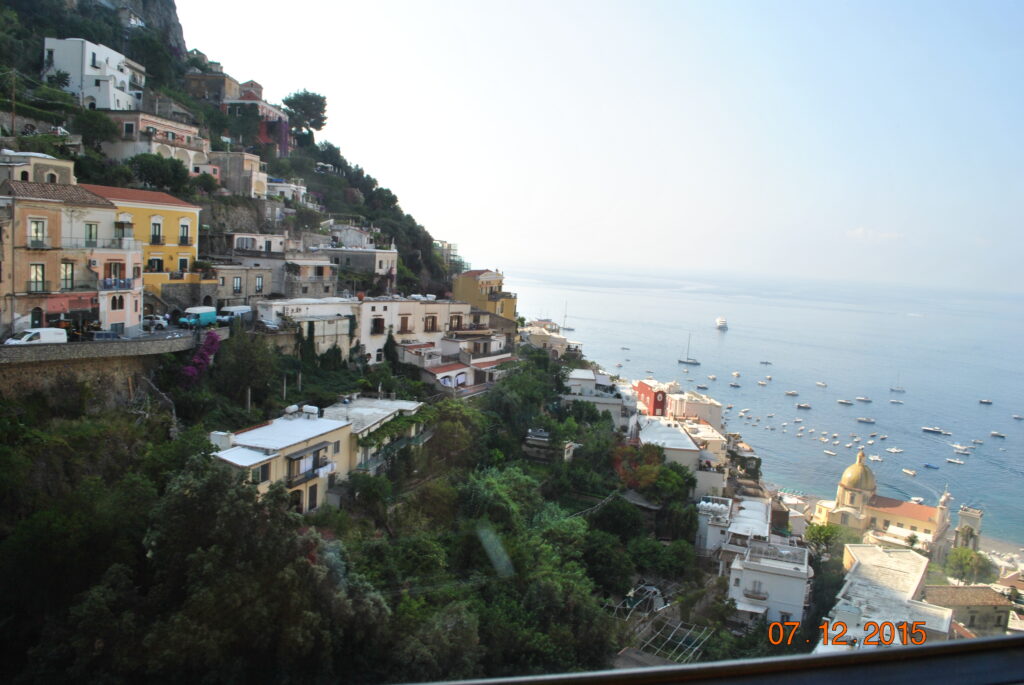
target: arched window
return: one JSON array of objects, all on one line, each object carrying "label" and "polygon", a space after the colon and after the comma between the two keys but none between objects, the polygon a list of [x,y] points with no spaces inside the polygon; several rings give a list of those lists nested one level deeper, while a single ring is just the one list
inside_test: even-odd
[{"label": "arched window", "polygon": [[56,183],[58,182],[58,178],[56,174],[51,172],[46,174],[46,182],[49,183]]},{"label": "arched window", "polygon": [[28,181],[30,180],[30,176],[28,171],[22,171],[20,175],[20,180],[24,181]]}]

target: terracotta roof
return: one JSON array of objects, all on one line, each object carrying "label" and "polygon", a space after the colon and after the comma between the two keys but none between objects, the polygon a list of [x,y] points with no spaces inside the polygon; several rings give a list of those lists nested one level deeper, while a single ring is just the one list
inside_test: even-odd
[{"label": "terracotta roof", "polygon": [[997,581],[998,584],[1009,587],[1015,587],[1019,590],[1024,591],[1024,578],[1020,572],[1016,572],[1001,578]]},{"label": "terracotta roof", "polygon": [[409,344],[399,345],[402,347],[409,350],[416,350],[421,349],[430,348],[434,347],[434,343],[418,343],[414,344]]},{"label": "terracotta roof", "polygon": [[94,206],[112,208],[112,203],[81,185],[38,183],[25,181],[7,180],[0,187],[0,194],[8,194],[15,197],[29,199],[44,199],[62,202],[66,204]]},{"label": "terracotta roof", "polygon": [[987,585],[979,586],[961,586],[927,585],[924,589],[924,598],[929,603],[949,608],[963,606],[1009,606],[1013,604],[1009,599]]},{"label": "terracotta roof", "polygon": [[484,274],[491,273],[498,274],[492,270],[488,269],[477,269],[463,272],[457,275],[459,276],[463,276],[478,277]]},{"label": "terracotta roof", "polygon": [[953,632],[957,638],[964,639],[973,639],[979,637],[958,621],[951,621],[951,627]]},{"label": "terracotta roof", "polygon": [[85,184],[78,186],[84,188],[111,201],[115,201],[170,205],[198,209],[199,207],[190,203],[186,202],[166,193],[155,191]]},{"label": "terracotta roof", "polygon": [[937,521],[937,507],[928,506],[881,496],[875,494],[867,505],[871,508],[876,509],[888,516],[909,518],[921,521]]},{"label": "terracotta roof", "polygon": [[450,364],[444,365],[424,369],[433,375],[443,374],[452,371],[462,369],[468,370],[469,367],[460,363],[454,363]]}]

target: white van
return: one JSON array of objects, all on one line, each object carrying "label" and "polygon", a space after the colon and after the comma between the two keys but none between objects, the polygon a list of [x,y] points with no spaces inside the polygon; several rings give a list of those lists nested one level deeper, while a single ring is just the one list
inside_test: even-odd
[{"label": "white van", "polygon": [[249,306],[236,305],[238,306],[228,306],[222,307],[217,317],[218,322],[224,324],[229,324],[236,319],[240,319],[244,322],[251,320],[252,308]]},{"label": "white van", "polygon": [[5,341],[5,345],[37,344],[50,343],[67,343],[68,339],[66,330],[61,328],[29,328],[18,333]]}]

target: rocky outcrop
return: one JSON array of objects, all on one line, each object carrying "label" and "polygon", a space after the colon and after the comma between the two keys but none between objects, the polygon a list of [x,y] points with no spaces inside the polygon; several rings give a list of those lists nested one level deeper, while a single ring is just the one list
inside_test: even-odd
[{"label": "rocky outcrop", "polygon": [[121,7],[128,7],[142,18],[147,27],[155,30],[164,36],[171,51],[177,57],[184,58],[187,51],[182,29],[178,17],[174,0],[118,0],[115,4],[115,9]]}]

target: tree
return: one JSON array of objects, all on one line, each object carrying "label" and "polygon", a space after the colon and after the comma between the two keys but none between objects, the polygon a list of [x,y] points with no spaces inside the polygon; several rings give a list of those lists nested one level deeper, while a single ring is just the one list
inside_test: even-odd
[{"label": "tree", "polygon": [[843,535],[843,531],[839,526],[832,524],[812,524],[807,526],[804,534],[804,538],[808,545],[811,551],[815,556],[820,557],[826,554],[831,554]]},{"label": "tree", "polygon": [[120,132],[118,125],[108,116],[102,112],[94,110],[83,110],[76,115],[70,124],[72,132],[81,134],[84,145],[99,150],[101,143],[115,140]]},{"label": "tree", "polygon": [[289,123],[293,130],[302,133],[309,133],[321,130],[326,123],[326,98],[319,94],[304,90],[290,94],[282,100],[289,118]]},{"label": "tree", "polygon": [[67,88],[70,84],[70,74],[67,72],[62,70],[58,70],[48,76],[47,77],[47,83],[58,88]]},{"label": "tree", "polygon": [[174,193],[181,193],[187,188],[189,180],[188,170],[180,160],[162,157],[156,154],[144,153],[127,160],[127,164],[132,170],[137,179],[151,187]]},{"label": "tree", "polygon": [[594,527],[617,536],[624,543],[633,538],[644,534],[644,521],[643,516],[636,507],[619,496],[615,496],[591,516],[591,522]]},{"label": "tree", "polygon": [[947,573],[957,579],[963,584],[969,578],[973,581],[976,579],[982,564],[981,555],[974,551],[968,548],[956,548],[950,552],[947,558],[945,566]]},{"label": "tree", "polygon": [[210,174],[205,172],[189,180],[189,184],[192,189],[201,191],[207,194],[212,194],[220,186],[216,178]]},{"label": "tree", "polygon": [[907,537],[907,542],[908,546],[912,551],[919,541],[917,534],[912,533],[911,535]]}]

